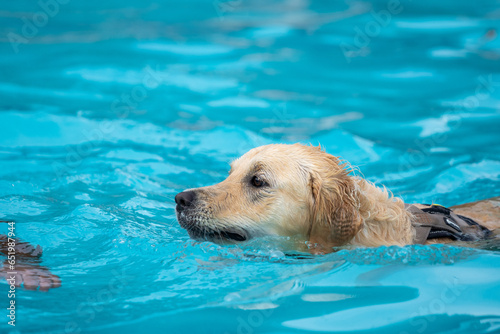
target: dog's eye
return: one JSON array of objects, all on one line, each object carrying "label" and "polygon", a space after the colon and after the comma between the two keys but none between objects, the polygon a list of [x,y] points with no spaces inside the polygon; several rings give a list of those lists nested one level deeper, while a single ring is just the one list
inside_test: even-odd
[{"label": "dog's eye", "polygon": [[251,184],[255,187],[261,187],[265,184],[264,180],[257,176],[253,176],[251,180]]}]

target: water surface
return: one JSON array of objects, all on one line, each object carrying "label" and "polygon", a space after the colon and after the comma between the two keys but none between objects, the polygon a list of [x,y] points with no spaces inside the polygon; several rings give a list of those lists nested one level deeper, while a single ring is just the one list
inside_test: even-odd
[{"label": "water surface", "polygon": [[[43,265],[62,278],[62,287],[45,292],[18,290],[17,333],[127,333],[150,332],[183,333],[481,333],[500,332],[500,256],[495,242],[479,249],[445,246],[345,250],[325,256],[294,255],[277,240],[257,240],[238,246],[221,246],[191,241],[175,220],[173,196],[184,189],[214,184],[226,178],[229,162],[254,147],[270,143],[321,143],[327,151],[351,162],[371,181],[385,185],[407,202],[434,202],[449,206],[500,195],[500,38],[499,1],[401,1],[398,6],[386,1],[184,1],[180,2],[90,1],[53,5],[44,18],[41,4],[26,1],[6,2],[0,12],[0,220],[15,220],[20,238],[44,246]],[[12,332],[5,319],[0,324],[1,332]]]}]

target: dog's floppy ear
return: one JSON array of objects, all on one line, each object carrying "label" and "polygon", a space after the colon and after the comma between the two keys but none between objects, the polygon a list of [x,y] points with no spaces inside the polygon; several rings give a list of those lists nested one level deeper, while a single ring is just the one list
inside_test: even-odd
[{"label": "dog's floppy ear", "polygon": [[350,241],[361,228],[362,222],[359,212],[359,191],[355,182],[346,169],[346,164],[342,164],[337,158],[324,152],[321,152],[321,159],[316,162],[310,173],[310,178],[309,182],[311,189],[310,211],[311,223],[309,237],[309,241],[312,245],[316,245],[320,248],[329,248],[343,245]]}]

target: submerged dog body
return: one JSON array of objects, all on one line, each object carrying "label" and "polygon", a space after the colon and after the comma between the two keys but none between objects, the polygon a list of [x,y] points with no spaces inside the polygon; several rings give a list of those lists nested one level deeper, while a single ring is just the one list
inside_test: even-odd
[{"label": "submerged dog body", "polygon": [[[371,246],[412,244],[415,238],[415,229],[412,225],[412,214],[406,209],[402,200],[394,197],[384,188],[379,188],[362,178],[350,175],[349,165],[317,147],[296,144],[292,145],[276,144],[254,148],[233,162],[227,179],[216,185],[184,191],[175,197],[178,222],[193,238],[211,240],[216,242],[231,241],[242,241],[259,236],[274,235],[299,237],[314,247],[327,251],[333,247],[349,245]],[[487,222],[477,221],[492,229],[500,226],[500,209],[493,206]]]}]

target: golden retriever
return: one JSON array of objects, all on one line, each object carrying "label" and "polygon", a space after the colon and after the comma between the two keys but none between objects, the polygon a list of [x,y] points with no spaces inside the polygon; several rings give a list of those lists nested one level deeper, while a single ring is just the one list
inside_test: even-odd
[{"label": "golden retriever", "polygon": [[[401,199],[393,197],[385,188],[380,188],[362,178],[351,175],[350,165],[314,146],[274,144],[254,148],[232,163],[228,178],[218,184],[206,187],[186,190],[175,197],[177,218],[181,226],[186,229],[192,238],[210,240],[215,242],[242,241],[257,237],[272,235],[298,237],[319,253],[332,251],[333,247],[350,245],[355,246],[407,245],[414,243],[415,229],[411,222],[413,217]],[[454,207],[454,212],[470,217],[489,229],[500,228],[500,198]],[[453,240],[446,238],[428,240],[428,243],[448,242]]]}]

